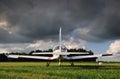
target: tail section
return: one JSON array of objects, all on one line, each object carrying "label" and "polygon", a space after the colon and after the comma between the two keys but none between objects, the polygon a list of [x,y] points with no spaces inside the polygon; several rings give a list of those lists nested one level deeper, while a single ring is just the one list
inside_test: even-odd
[{"label": "tail section", "polygon": [[62,43],[61,44],[62,39],[62,35],[61,32],[62,30],[60,26],[59,35],[59,49],[61,53],[61,49]]}]

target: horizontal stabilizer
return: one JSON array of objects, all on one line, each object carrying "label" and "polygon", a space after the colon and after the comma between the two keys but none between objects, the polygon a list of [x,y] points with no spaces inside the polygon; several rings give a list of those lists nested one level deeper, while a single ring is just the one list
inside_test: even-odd
[{"label": "horizontal stabilizer", "polygon": [[46,54],[58,55],[65,55],[76,54],[76,55],[79,54],[77,55],[84,54],[88,54],[90,53],[86,53],[82,52],[83,53],[79,52],[81,53],[77,52],[79,53],[75,52],[54,52],[56,53],[50,52],[42,52],[40,53],[33,53],[33,55],[39,55],[43,54],[46,55],[44,54],[48,55]]}]

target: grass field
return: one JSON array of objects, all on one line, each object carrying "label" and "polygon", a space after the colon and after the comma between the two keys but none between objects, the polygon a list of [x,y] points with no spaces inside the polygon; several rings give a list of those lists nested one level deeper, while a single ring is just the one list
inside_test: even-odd
[{"label": "grass field", "polygon": [[52,62],[49,67],[46,67],[46,62],[0,62],[0,79],[120,79],[120,63],[103,63],[102,65],[98,65],[98,63],[86,62],[75,62],[75,66],[73,67],[71,67],[69,62],[64,62],[61,67],[59,67],[57,62]]}]

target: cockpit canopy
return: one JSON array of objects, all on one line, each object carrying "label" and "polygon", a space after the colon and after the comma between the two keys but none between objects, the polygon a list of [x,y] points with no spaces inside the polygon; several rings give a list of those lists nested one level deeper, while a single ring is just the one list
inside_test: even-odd
[{"label": "cockpit canopy", "polygon": [[[61,47],[61,52],[67,52],[67,47],[66,49],[65,45],[62,45]],[[60,49],[59,47],[61,46],[58,45],[54,47],[53,50],[54,51],[55,51]]]}]

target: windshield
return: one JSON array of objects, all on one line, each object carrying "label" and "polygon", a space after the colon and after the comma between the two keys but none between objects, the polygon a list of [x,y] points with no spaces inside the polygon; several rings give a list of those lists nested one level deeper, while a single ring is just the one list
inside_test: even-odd
[{"label": "windshield", "polygon": [[[63,45],[62,44],[61,51],[62,52],[67,52],[67,48]],[[59,46],[55,46],[53,50],[54,51],[59,50]]]}]

